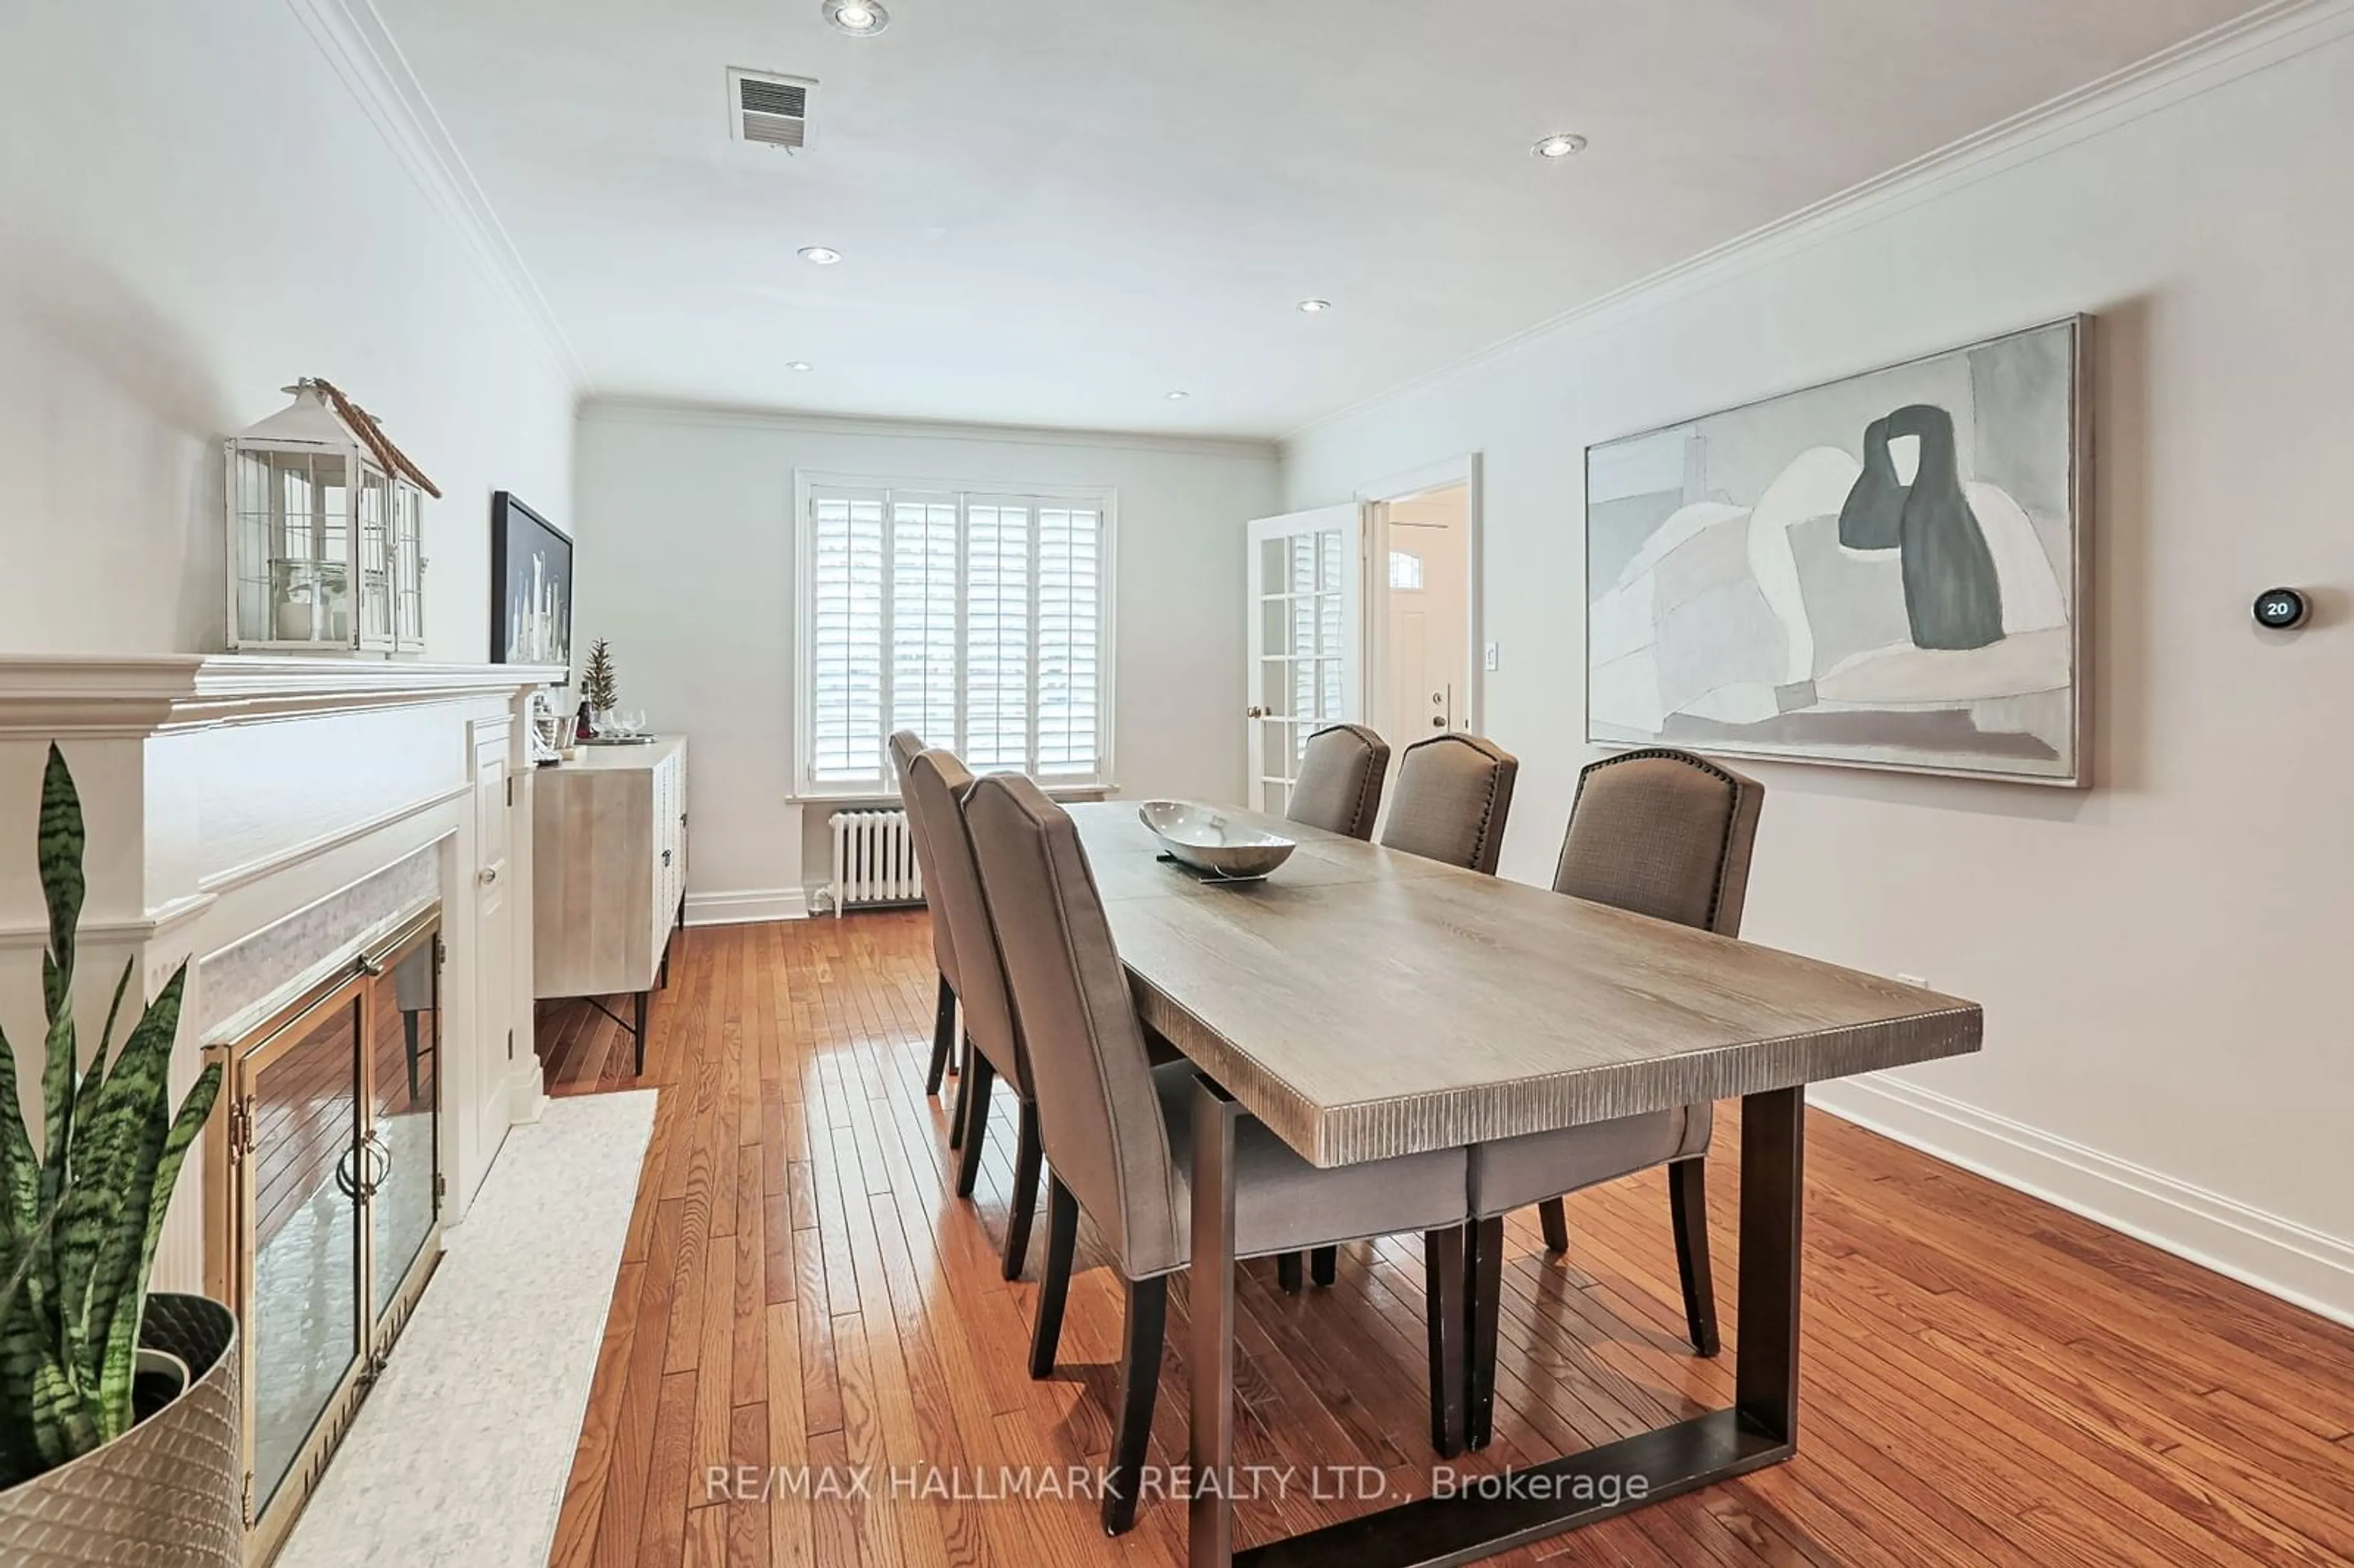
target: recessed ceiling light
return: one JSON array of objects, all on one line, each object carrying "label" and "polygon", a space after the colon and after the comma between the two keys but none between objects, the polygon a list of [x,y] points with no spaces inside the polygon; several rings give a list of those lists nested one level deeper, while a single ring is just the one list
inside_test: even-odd
[{"label": "recessed ceiling light", "polygon": [[1573,155],[1585,150],[1588,144],[1586,137],[1573,133],[1556,133],[1545,137],[1533,144],[1531,150],[1533,155],[1546,159],[1556,159]]},{"label": "recessed ceiling light", "polygon": [[889,24],[888,13],[877,0],[824,0],[822,10],[826,21],[838,30],[857,37],[872,37],[886,29]]},{"label": "recessed ceiling light", "polygon": [[798,253],[802,260],[816,265],[828,266],[837,263],[843,259],[840,252],[828,247],[812,246],[801,249]]},{"label": "recessed ceiling light", "polygon": [[1182,400],[1191,397],[1187,390],[1178,389],[1169,391],[1165,396],[1170,400]]},{"label": "recessed ceiling light", "polygon": [[790,371],[799,373],[810,372],[813,367],[809,362],[796,360],[788,363],[786,368]]},{"label": "recessed ceiling light", "polygon": [[1331,310],[1332,306],[1331,301],[1316,298],[1301,300],[1296,308],[1300,312],[1306,313],[1320,313]]}]

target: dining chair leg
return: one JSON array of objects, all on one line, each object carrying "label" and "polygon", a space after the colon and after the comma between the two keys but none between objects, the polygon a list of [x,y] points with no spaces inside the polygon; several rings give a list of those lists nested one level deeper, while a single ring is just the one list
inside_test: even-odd
[{"label": "dining chair leg", "polygon": [[941,975],[938,980],[935,1033],[926,1082],[927,1097],[938,1097],[953,1051],[956,1036],[957,999],[946,975]]},{"label": "dining chair leg", "polygon": [[1101,1509],[1101,1521],[1107,1535],[1120,1535],[1133,1527],[1157,1393],[1166,1324],[1167,1278],[1161,1277],[1127,1283],[1127,1318],[1115,1437]]},{"label": "dining chair leg", "polygon": [[1696,1351],[1702,1357],[1718,1356],[1721,1348],[1713,1294],[1708,1235],[1704,1157],[1671,1162],[1668,1167],[1672,1227],[1686,1311],[1689,1335]]},{"label": "dining chair leg", "polygon": [[1036,1102],[1026,1097],[1019,1102],[1017,1146],[1002,1277],[1008,1281],[1019,1278],[1023,1267],[1036,1202],[1043,1155]]},{"label": "dining chair leg", "polygon": [[1564,1200],[1559,1197],[1543,1200],[1538,1206],[1545,1246],[1549,1254],[1559,1255],[1569,1251],[1569,1241]]},{"label": "dining chair leg", "polygon": [[1501,1216],[1473,1220],[1465,1229],[1466,1417],[1466,1446],[1474,1450],[1484,1449],[1491,1437],[1498,1334],[1503,1228]]},{"label": "dining chair leg", "polygon": [[1029,1369],[1033,1379],[1044,1379],[1053,1374],[1074,1257],[1079,1208],[1075,1196],[1059,1179],[1050,1177],[1048,1184],[1046,1255],[1042,1268],[1039,1297]]},{"label": "dining chair leg", "polygon": [[1287,1294],[1297,1296],[1302,1292],[1303,1287],[1302,1255],[1298,1251],[1277,1255],[1277,1267],[1279,1287]]},{"label": "dining chair leg", "polygon": [[960,1104],[964,1108],[960,1157],[955,1189],[957,1197],[970,1199],[974,1192],[984,1149],[993,1070],[988,1059],[977,1052],[970,1056],[960,1096]]},{"label": "dining chair leg", "polygon": [[1312,1249],[1310,1261],[1310,1273],[1312,1283],[1319,1287],[1331,1287],[1337,1279],[1338,1246],[1327,1246]]},{"label": "dining chair leg", "polygon": [[[960,1075],[958,1092],[949,1112],[949,1147],[952,1150],[961,1149],[970,1108],[969,1099],[971,1085],[969,1077]],[[956,1069],[952,1056],[950,1072],[954,1075]]]},{"label": "dining chair leg", "polygon": [[1454,1457],[1463,1450],[1467,1428],[1464,1340],[1465,1227],[1459,1226],[1425,1233],[1426,1315],[1428,1349],[1432,1444],[1441,1457]]}]

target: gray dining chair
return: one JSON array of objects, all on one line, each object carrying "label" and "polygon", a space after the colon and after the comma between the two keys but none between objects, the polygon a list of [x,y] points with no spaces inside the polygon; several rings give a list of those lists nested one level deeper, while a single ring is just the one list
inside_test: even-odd
[{"label": "gray dining chair", "polygon": [[954,1188],[960,1199],[972,1197],[987,1136],[992,1086],[1002,1077],[1018,1097],[1017,1140],[1002,1267],[1002,1277],[1011,1281],[1021,1275],[1036,1206],[1042,1158],[1037,1104],[1023,1041],[1013,1021],[997,944],[962,819],[962,800],[974,778],[950,752],[934,747],[919,753],[907,767],[910,814],[922,821],[934,851],[926,894],[947,925],[959,961],[965,1036],[969,1048],[952,1131],[952,1146],[960,1150]]},{"label": "gray dining chair", "polygon": [[1404,750],[1382,843],[1386,847],[1491,874],[1496,871],[1518,768],[1517,758],[1485,738],[1463,733],[1449,733],[1416,743]]},{"label": "gray dining chair", "polygon": [[[1737,937],[1765,788],[1757,781],[1696,756],[1667,748],[1649,748],[1605,758],[1584,768],[1553,882],[1555,892],[1728,936]],[[1561,1254],[1570,1245],[1562,1195],[1660,1165],[1667,1166],[1671,1223],[1691,1341],[1698,1354],[1713,1357],[1720,1349],[1707,1235],[1705,1160],[1712,1128],[1712,1104],[1703,1103],[1476,1146],[1471,1152],[1467,1287],[1470,1305],[1469,1441],[1484,1446],[1491,1426],[1503,1215],[1533,1202],[1539,1206],[1548,1252]]]},{"label": "gray dining chair", "polygon": [[[1029,1371],[1034,1379],[1053,1372],[1082,1209],[1092,1218],[1126,1287],[1126,1323],[1114,1442],[1100,1517],[1109,1534],[1132,1526],[1156,1394],[1166,1324],[1167,1278],[1189,1262],[1193,1069],[1182,1062],[1154,1068],[1089,863],[1070,817],[1020,775],[988,775],[967,794],[964,814],[1020,1030],[1034,1070],[1050,1174],[1047,1244]],[[1410,1231],[1425,1232],[1433,1441],[1444,1454],[1458,1451],[1462,1435],[1461,1284],[1466,1160],[1459,1149],[1318,1170],[1259,1122],[1245,1118],[1235,1137],[1235,1256],[1257,1257],[1331,1242]]]},{"label": "gray dining chair", "polygon": [[1344,724],[1320,729],[1306,741],[1299,779],[1294,782],[1285,813],[1287,820],[1363,841],[1371,840],[1382,799],[1391,748],[1375,731],[1362,726]]},{"label": "gray dining chair", "polygon": [[[1486,738],[1454,731],[1408,746],[1402,756],[1383,846],[1490,874],[1495,873],[1518,770],[1518,759]],[[1323,1247],[1310,1254],[1309,1274],[1319,1287],[1330,1287],[1338,1278],[1338,1249]],[[1300,1260],[1296,1255],[1278,1258],[1279,1287],[1294,1295],[1302,1288]]]},{"label": "gray dining chair", "polygon": [[[926,1095],[938,1096],[945,1075],[956,1071],[957,1017],[960,993],[959,972],[951,934],[939,906],[927,895],[938,980],[933,1047],[927,1072]],[[913,731],[902,730],[891,735],[888,745],[904,805],[908,803],[908,767],[926,746]],[[934,852],[921,819],[909,803],[910,832],[914,841],[920,879],[928,891],[935,883]],[[959,1124],[952,1122],[952,1138]]]}]

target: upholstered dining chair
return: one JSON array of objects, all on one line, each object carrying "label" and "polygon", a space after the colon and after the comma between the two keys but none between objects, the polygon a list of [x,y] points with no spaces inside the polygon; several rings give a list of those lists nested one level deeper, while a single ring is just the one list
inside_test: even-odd
[{"label": "upholstered dining chair", "polygon": [[919,753],[907,767],[910,812],[920,816],[933,846],[933,865],[926,890],[934,908],[946,919],[960,968],[960,996],[969,1050],[957,1106],[955,1147],[960,1149],[954,1189],[960,1199],[972,1196],[981,1165],[993,1084],[1002,1077],[1018,1097],[1017,1142],[1002,1275],[1009,1281],[1021,1276],[1035,1210],[1042,1158],[1037,1103],[1022,1038],[1014,1024],[997,945],[962,820],[962,801],[973,777],[950,752],[935,747]]},{"label": "upholstered dining chair", "polygon": [[[1402,757],[1383,846],[1491,874],[1496,869],[1518,769],[1517,758],[1485,738],[1454,731],[1407,746]],[[1337,1248],[1316,1249],[1310,1256],[1310,1272],[1317,1287],[1331,1287],[1338,1277]],[[1301,1289],[1300,1259],[1288,1255],[1278,1259],[1278,1285],[1295,1295]]]},{"label": "upholstered dining chair", "polygon": [[[927,1073],[927,1096],[938,1095],[945,1075],[956,1070],[957,1012],[960,991],[958,968],[949,927],[938,903],[927,897],[938,981],[933,1048]],[[919,875],[928,891],[935,883],[934,853],[922,820],[909,801],[908,767],[926,746],[913,731],[902,730],[890,736],[889,747],[904,805],[907,804],[911,834],[914,840]]]},{"label": "upholstered dining chair", "polygon": [[1404,750],[1382,843],[1386,847],[1492,874],[1496,869],[1518,769],[1517,758],[1485,738],[1453,731],[1416,743]]},{"label": "upholstered dining chair", "polygon": [[1299,778],[1293,785],[1285,814],[1288,820],[1363,841],[1371,839],[1381,803],[1391,748],[1377,733],[1363,726],[1341,724],[1319,730],[1307,740]]},{"label": "upholstered dining chair", "polygon": [[[1584,768],[1553,885],[1556,892],[1728,936],[1737,936],[1764,789],[1757,781],[1696,756],[1663,747],[1608,757]],[[1484,1446],[1491,1425],[1503,1215],[1538,1203],[1548,1251],[1564,1253],[1569,1244],[1563,1194],[1663,1164],[1667,1169],[1671,1220],[1690,1340],[1700,1355],[1713,1356],[1720,1350],[1706,1227],[1705,1159],[1712,1127],[1712,1105],[1704,1103],[1476,1146],[1471,1151],[1467,1289],[1469,1298],[1469,1442]]]},{"label": "upholstered dining chair", "polygon": [[[1126,1325],[1115,1436],[1100,1517],[1114,1535],[1132,1526],[1157,1390],[1166,1322],[1167,1278],[1189,1263],[1193,1068],[1182,1062],[1154,1068],[1091,869],[1071,819],[1026,778],[990,774],[967,794],[964,814],[1021,1032],[1040,1092],[1040,1120],[1051,1169],[1047,1241],[1030,1368],[1034,1379],[1053,1372],[1081,1209],[1092,1217],[1126,1286]],[[1460,1351],[1460,1256],[1447,1258],[1447,1245],[1463,1246],[1465,1157],[1457,1149],[1320,1171],[1260,1123],[1246,1118],[1235,1137],[1236,1257],[1255,1257],[1358,1237],[1413,1231],[1426,1232],[1434,1443],[1448,1454],[1460,1445],[1460,1365],[1447,1366],[1448,1351]]]}]

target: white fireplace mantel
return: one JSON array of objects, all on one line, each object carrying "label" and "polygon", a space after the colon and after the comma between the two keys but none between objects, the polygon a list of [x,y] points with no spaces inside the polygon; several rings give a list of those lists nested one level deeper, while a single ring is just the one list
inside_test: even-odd
[{"label": "white fireplace mantel", "polygon": [[[321,932],[345,928],[356,901],[395,885],[443,908],[443,1169],[452,1218],[461,1218],[511,1122],[537,1115],[541,1088],[531,1029],[531,779],[525,732],[532,693],[568,676],[560,667],[241,656],[88,657],[0,655],[0,1022],[17,1046],[20,1086],[37,1086],[42,1038],[39,964],[48,932],[33,849],[47,747],[58,743],[72,768],[89,835],[78,992],[84,1017],[97,1018],[127,958],[151,996],[183,960],[192,967],[175,1075],[186,1082],[265,976],[272,951],[283,951],[290,985],[322,959]],[[199,1287],[207,1264],[198,1218],[204,1177],[191,1161],[158,1262],[159,1283]],[[240,984],[205,983],[228,961]]]},{"label": "white fireplace mantel", "polygon": [[353,658],[285,658],[250,655],[55,656],[0,654],[0,735],[44,737],[146,735],[170,729],[329,714],[540,687],[566,681],[569,673],[560,666],[408,662]]}]

